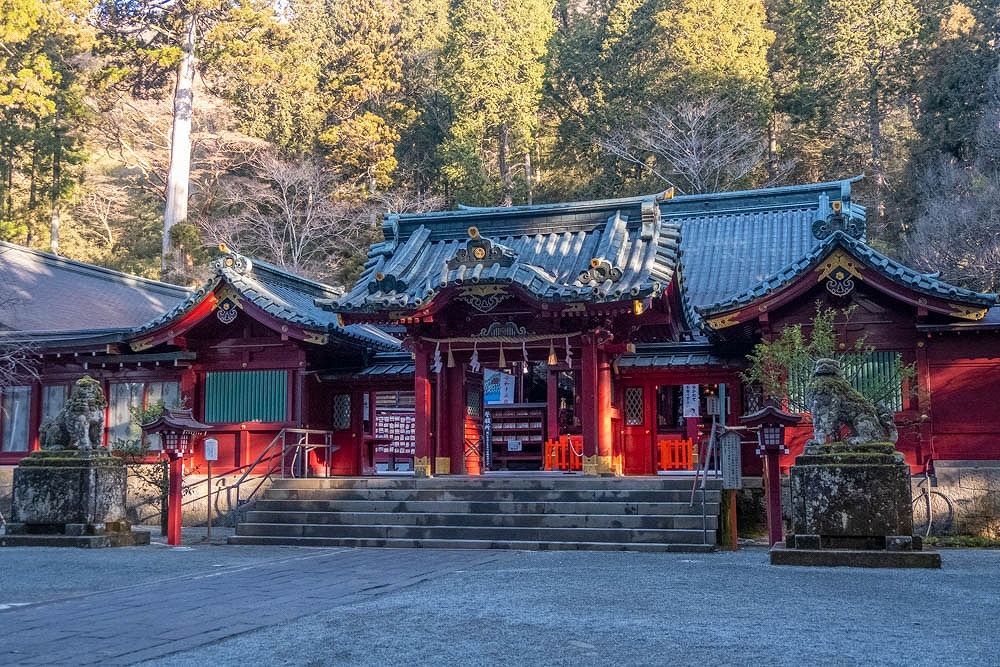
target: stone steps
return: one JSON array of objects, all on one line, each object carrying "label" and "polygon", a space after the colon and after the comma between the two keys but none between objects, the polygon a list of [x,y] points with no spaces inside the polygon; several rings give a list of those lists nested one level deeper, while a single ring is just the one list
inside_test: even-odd
[{"label": "stone steps", "polygon": [[701,551],[714,549],[720,498],[720,482],[711,479],[705,492],[704,517],[700,491],[691,504],[691,478],[659,477],[635,478],[596,478],[525,475],[520,477],[342,478],[277,481],[248,513],[229,542],[236,544],[292,544],[322,546],[541,549],[591,549],[661,551]]},{"label": "stone steps", "polygon": [[272,524],[277,523],[354,526],[365,525],[426,526],[458,526],[512,528],[535,528],[539,527],[566,528],[657,530],[681,529],[702,530],[704,522],[711,529],[717,529],[718,509],[712,514],[702,515],[686,515],[556,514],[500,513],[391,512],[283,511],[250,511],[245,518],[248,523]]},{"label": "stone steps", "polygon": [[528,541],[509,541],[437,539],[325,538],[300,538],[257,536],[249,537],[236,535],[229,538],[229,543],[237,545],[275,545],[321,547],[423,548],[462,549],[525,550],[531,551],[552,550],[625,551],[650,552],[682,552],[707,553],[715,550],[715,544],[659,543],[554,542]]}]

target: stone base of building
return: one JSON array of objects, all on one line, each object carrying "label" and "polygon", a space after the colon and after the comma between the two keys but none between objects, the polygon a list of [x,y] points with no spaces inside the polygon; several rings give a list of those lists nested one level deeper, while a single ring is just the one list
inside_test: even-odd
[{"label": "stone base of building", "polygon": [[14,470],[11,518],[0,541],[1,546],[75,546],[80,547],[129,546],[149,543],[149,533],[143,532],[133,533],[126,517],[127,474],[122,461],[103,450],[87,451],[35,451]]},{"label": "stone base of building", "polygon": [[779,543],[770,550],[771,565],[880,568],[920,568],[939,569],[941,565],[941,557],[937,551],[899,551],[856,549],[813,549],[791,548]]},{"label": "stone base of building", "polygon": [[110,532],[98,535],[21,534],[8,534],[0,536],[0,547],[56,547],[101,548],[139,546],[150,545],[150,532],[141,530],[131,530],[126,532]]}]

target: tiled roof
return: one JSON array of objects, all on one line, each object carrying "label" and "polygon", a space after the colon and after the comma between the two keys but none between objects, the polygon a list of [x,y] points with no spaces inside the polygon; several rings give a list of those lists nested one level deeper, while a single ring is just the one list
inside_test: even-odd
[{"label": "tiled roof", "polygon": [[[540,299],[559,301],[610,301],[659,294],[678,272],[688,321],[696,329],[700,320],[697,309],[735,296],[813,250],[821,242],[812,231],[833,213],[833,202],[842,204],[844,218],[863,236],[865,209],[851,201],[851,179],[818,184],[669,198],[659,195],[611,200],[503,208],[464,208],[447,212],[389,216],[383,226],[386,241],[373,245],[362,278],[346,296],[325,306],[345,312],[369,312],[418,309],[446,286],[479,283],[517,283]],[[459,263],[456,258],[470,246],[466,230],[471,227],[500,247],[496,262]],[[595,259],[607,259],[606,266],[622,269],[622,277],[617,281],[588,280],[585,273]]]},{"label": "tiled roof", "polygon": [[138,277],[0,241],[0,283],[4,288],[4,299],[12,299],[13,303],[0,311],[0,328],[24,331],[58,331],[104,329],[138,326],[172,308],[192,294],[190,289]]},{"label": "tiled roof", "polygon": [[350,380],[354,379],[377,380],[385,380],[410,377],[415,373],[415,364],[410,354],[401,352],[390,353],[376,353],[364,368],[356,370],[334,370],[319,373],[321,380]]},{"label": "tiled roof", "polygon": [[842,201],[845,217],[863,228],[865,208],[851,202],[851,179],[825,183],[706,195],[681,196],[663,203],[659,209],[664,222],[676,224],[681,227],[681,268],[682,292],[691,326],[697,327],[699,320],[698,309],[731,298],[808,253],[821,242],[812,232],[817,220],[824,220],[832,213],[831,202]]},{"label": "tiled roof", "polygon": [[860,240],[851,237],[841,231],[836,231],[799,258],[760,280],[741,292],[726,299],[697,309],[703,318],[736,309],[768,295],[794,281],[801,275],[813,269],[837,247],[841,247],[854,257],[886,278],[895,283],[924,294],[944,299],[983,306],[991,306],[998,302],[998,295],[976,292],[955,286],[928,275],[917,272],[904,266],[873,249]]},{"label": "tiled roof", "polygon": [[711,347],[702,343],[695,344],[675,343],[655,344],[637,345],[635,352],[621,355],[616,362],[618,369],[671,368],[715,366],[725,366],[727,361],[712,353]]},{"label": "tiled roof", "polygon": [[[679,231],[675,226],[661,224],[656,211],[662,196],[652,196],[594,202],[486,209],[471,208],[435,213],[389,216],[382,227],[387,241],[373,245],[360,280],[344,298],[320,303],[344,312],[375,312],[383,310],[412,310],[423,306],[445,287],[467,284],[515,284],[542,301],[616,301],[659,294],[673,278],[679,249]],[[476,228],[478,236],[470,236],[470,228]]]},{"label": "tiled roof", "polygon": [[338,316],[315,305],[316,300],[327,300],[339,297],[342,293],[339,289],[295,275],[269,264],[234,254],[228,254],[213,261],[211,265],[215,273],[197,292],[168,312],[145,324],[135,332],[136,338],[159,328],[190,311],[203,301],[206,295],[227,284],[241,297],[275,318],[310,329],[321,331],[335,337],[387,350],[398,349],[400,341],[375,327],[367,325],[340,326]]}]

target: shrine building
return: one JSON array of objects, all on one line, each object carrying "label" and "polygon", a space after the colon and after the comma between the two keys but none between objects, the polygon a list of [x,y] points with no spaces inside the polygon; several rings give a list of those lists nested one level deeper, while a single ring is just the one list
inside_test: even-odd
[{"label": "shrine building", "polygon": [[[290,446],[300,470],[316,475],[366,475],[407,472],[430,476],[565,470],[591,475],[651,475],[684,472],[705,462],[703,444],[710,432],[761,406],[759,392],[741,378],[754,344],[793,324],[809,324],[818,307],[855,308],[835,329],[845,350],[861,338],[873,350],[864,367],[864,377],[889,379],[898,359],[917,371],[892,391],[900,448],[915,473],[930,461],[1000,461],[1000,415],[988,401],[1000,388],[1000,313],[996,295],[965,290],[905,267],[865,244],[865,210],[851,199],[851,181],[694,196],[654,195],[599,201],[387,215],[358,283],[345,292],[229,251],[212,262],[211,276],[198,290],[164,285],[4,243],[0,249],[0,276],[21,300],[0,313],[0,344],[24,346],[38,362],[39,377],[1,389],[0,464],[10,466],[39,446],[39,425],[64,405],[71,383],[86,373],[102,382],[108,399],[105,444],[113,447],[141,438],[131,412],[158,402],[190,407],[219,442],[218,470],[233,475],[285,465]],[[790,465],[809,433],[808,423],[794,433],[783,465]],[[745,475],[760,475],[760,461],[749,442],[742,453]]]}]

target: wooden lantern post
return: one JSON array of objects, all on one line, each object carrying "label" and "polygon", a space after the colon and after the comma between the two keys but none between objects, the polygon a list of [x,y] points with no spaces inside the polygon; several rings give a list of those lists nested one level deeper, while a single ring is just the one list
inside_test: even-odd
[{"label": "wooden lantern post", "polygon": [[167,544],[174,546],[181,545],[182,511],[183,457],[193,451],[193,436],[202,435],[212,427],[195,420],[189,407],[178,409],[166,409],[158,419],[142,427],[144,435],[158,434],[161,439],[163,453],[169,457]]},{"label": "wooden lantern post", "polygon": [[757,453],[764,458],[764,477],[767,506],[767,518],[770,547],[780,541],[783,535],[782,526],[782,512],[779,459],[781,455],[789,452],[785,444],[785,427],[798,424],[801,420],[801,416],[784,412],[771,404],[759,411],[740,417],[740,421],[749,428],[758,428],[758,446]]}]

